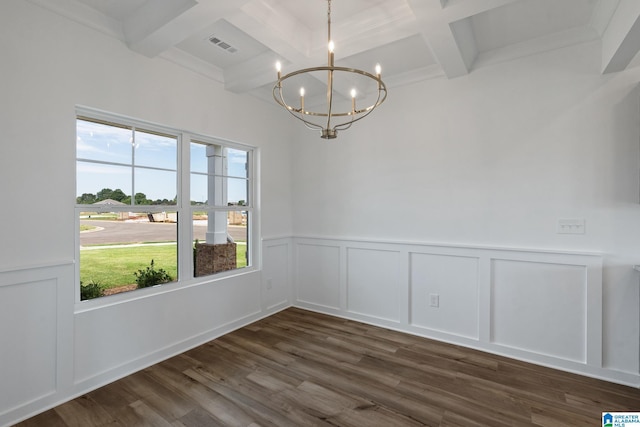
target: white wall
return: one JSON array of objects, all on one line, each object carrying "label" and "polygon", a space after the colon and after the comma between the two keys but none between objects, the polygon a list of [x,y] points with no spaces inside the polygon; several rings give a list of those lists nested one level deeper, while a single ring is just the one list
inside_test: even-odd
[{"label": "white wall", "polygon": [[[0,425],[8,424],[245,324],[291,305],[290,280],[291,192],[289,119],[279,110],[252,98],[226,93],[219,84],[161,59],[150,59],[134,53],[118,41],[22,0],[0,1],[0,109],[0,190],[3,202],[0,231]],[[261,219],[263,270],[200,285],[168,285],[161,290],[137,291],[133,300],[106,298],[96,306],[73,303],[76,289],[74,276],[75,230],[74,222],[75,180],[75,105],[83,105],[173,127],[257,146],[260,152]],[[250,127],[243,119],[252,118]]]},{"label": "white wall", "polygon": [[[602,290],[602,377],[623,378],[639,386],[639,276],[631,267],[640,262],[639,160],[640,156],[639,68],[604,76],[599,73],[600,44],[589,43],[479,69],[454,80],[437,79],[390,90],[388,101],[369,117],[328,143],[315,134],[300,129],[293,159],[294,236],[332,238],[334,248],[349,246],[351,240],[372,242],[384,249],[387,242],[442,244],[464,252],[465,246],[523,248],[555,252],[571,251],[600,253],[604,259]],[[460,258],[441,274],[438,260],[418,257],[415,261],[433,281],[443,277],[454,289],[446,289],[453,299],[474,289],[471,261]],[[335,306],[341,288],[308,288],[305,273],[298,270],[298,304],[317,309],[354,317],[348,305]],[[577,285],[562,295],[548,285],[538,287],[526,278],[526,268],[513,270],[522,275],[509,271],[510,283],[535,287],[522,291],[542,295],[522,307],[535,313],[541,300],[560,297],[584,307],[583,287]],[[501,322],[513,315],[501,308],[505,298],[520,294],[503,283],[486,299],[459,300],[464,307],[477,306]],[[379,260],[352,262],[325,248],[324,259],[340,258],[346,265],[324,276],[346,271],[342,286],[348,286],[349,279],[367,274],[360,269],[397,264],[396,255],[390,255],[384,264]],[[426,305],[426,301],[415,302],[402,288],[412,270],[400,263],[400,287],[390,290],[372,282],[361,285],[405,306]],[[464,323],[456,313],[444,314],[422,316],[422,323],[431,329],[419,332],[433,337],[440,325],[458,325],[459,335],[470,336],[473,325]],[[558,219],[585,219],[585,235],[556,234]],[[582,309],[557,315],[556,322],[577,326],[584,313]],[[522,357],[528,358],[549,352],[545,342]],[[520,333],[527,334],[526,318],[518,323]],[[441,304],[451,303],[443,290]],[[303,251],[318,251],[307,243]],[[310,292],[323,297],[310,301]],[[463,342],[450,333],[446,339]],[[519,331],[509,330],[509,341]],[[410,330],[402,321],[397,327]],[[482,347],[482,340],[471,344]]]}]

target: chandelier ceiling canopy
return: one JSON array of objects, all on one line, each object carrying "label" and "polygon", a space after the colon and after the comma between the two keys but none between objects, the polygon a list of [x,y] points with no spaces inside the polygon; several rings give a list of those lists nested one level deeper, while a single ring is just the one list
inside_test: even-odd
[{"label": "chandelier ceiling canopy", "polygon": [[[381,68],[378,63],[375,67],[375,74],[358,69],[334,65],[334,51],[335,45],[331,37],[331,0],[327,0],[327,25],[328,29],[327,46],[327,65],[301,69],[282,75],[282,66],[281,62],[276,62],[277,80],[273,88],[273,97],[278,104],[284,108],[297,119],[303,122],[307,128],[321,131],[321,137],[325,139],[333,139],[337,137],[338,130],[346,130],[355,122],[360,120],[368,115],[386,100],[387,94],[386,86],[381,78]],[[312,85],[313,89],[326,90],[326,99],[319,105],[305,105],[305,84]],[[295,96],[291,96],[291,90],[286,90],[285,85],[300,88]],[[359,105],[361,99],[366,101],[366,106]],[[319,82],[327,88],[318,88]],[[360,93],[356,90],[356,86],[362,88]]]}]

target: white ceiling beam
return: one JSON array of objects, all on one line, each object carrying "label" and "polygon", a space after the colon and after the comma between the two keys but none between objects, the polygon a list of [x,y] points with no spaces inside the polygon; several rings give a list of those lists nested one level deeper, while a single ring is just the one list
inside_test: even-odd
[{"label": "white ceiling beam", "polygon": [[160,54],[159,57],[192,71],[205,77],[211,79],[220,83],[224,83],[224,77],[223,70],[208,62],[189,54],[182,50],[174,47],[172,47]]},{"label": "white ceiling beam", "polygon": [[170,40],[176,36],[172,33],[176,30],[179,30],[180,26],[176,21],[185,11],[197,5],[195,0],[150,0],[133,13],[125,18],[123,22],[124,33],[128,45],[132,50],[150,57],[154,57],[168,48],[173,45]]},{"label": "white ceiling beam", "polygon": [[591,19],[590,26],[595,29],[600,37],[602,37],[611,20],[612,17],[619,4],[619,0],[599,0],[597,4],[594,7]]},{"label": "white ceiling beam", "polygon": [[443,72],[448,78],[452,78],[468,74],[469,69],[466,64],[461,50],[458,44],[453,30],[448,22],[442,22],[441,19],[443,8],[440,0],[407,0],[417,19],[417,26],[418,30],[430,48],[435,58],[442,68]]},{"label": "white ceiling beam", "polygon": [[[454,78],[468,74],[469,70],[463,50],[458,43],[452,26],[448,25],[432,25],[427,29],[423,29],[421,32],[432,52],[447,78]],[[469,43],[472,41],[464,38],[464,43]]]},{"label": "white ceiling beam", "polygon": [[290,61],[302,61],[309,56],[310,44],[310,31],[285,9],[271,4],[273,0],[254,0],[244,5],[239,12],[226,17],[230,23],[268,48],[284,59]]},{"label": "white ceiling beam", "polygon": [[466,18],[450,24],[451,29],[464,63],[466,70],[470,70],[478,55],[478,51],[472,27],[470,18]]},{"label": "white ceiling beam", "polygon": [[128,46],[133,50],[149,57],[154,57],[167,50],[187,38],[195,32],[211,24],[211,22],[224,17],[249,0],[235,0],[231,2],[223,0],[148,0],[148,2],[125,20],[124,25],[124,32]]},{"label": "white ceiling beam", "polygon": [[610,21],[602,37],[602,72],[607,73],[620,71],[625,69],[640,49],[640,1],[636,0],[621,0]]},{"label": "white ceiling beam", "polygon": [[123,27],[121,23],[82,3],[76,0],[27,0],[30,2],[67,18],[82,25],[87,26],[119,40],[125,42]]},{"label": "white ceiling beam", "polygon": [[437,0],[407,0],[413,10],[418,22],[418,29],[448,78],[453,78],[468,74],[478,54],[470,18],[475,15],[512,3],[519,0],[460,0],[456,2]]}]

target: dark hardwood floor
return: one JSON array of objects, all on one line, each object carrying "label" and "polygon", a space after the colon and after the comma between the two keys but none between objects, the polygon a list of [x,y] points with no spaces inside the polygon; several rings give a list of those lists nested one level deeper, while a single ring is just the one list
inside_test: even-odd
[{"label": "dark hardwood floor", "polygon": [[162,426],[352,426],[363,427],[386,426],[600,426],[602,411],[640,411],[640,390],[587,378],[346,320],[291,308],[85,395],[19,424],[23,427]]}]

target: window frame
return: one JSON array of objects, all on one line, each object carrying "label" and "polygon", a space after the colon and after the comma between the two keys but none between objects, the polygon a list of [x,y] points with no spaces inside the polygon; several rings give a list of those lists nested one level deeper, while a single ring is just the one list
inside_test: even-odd
[{"label": "window frame", "polygon": [[[178,277],[173,282],[123,293],[81,301],[80,296],[80,213],[89,209],[98,212],[130,212],[132,207],[136,207],[134,199],[135,189],[132,189],[132,204],[123,206],[82,204],[75,202],[78,194],[74,196],[75,229],[75,301],[77,312],[96,307],[140,298],[146,295],[160,293],[189,286],[216,282],[232,276],[248,274],[259,270],[261,252],[259,242],[259,197],[257,176],[259,157],[259,152],[257,147],[220,138],[168,127],[145,121],[77,105],[74,123],[77,127],[77,120],[87,120],[122,128],[132,128],[142,131],[149,131],[165,136],[175,136],[177,140],[176,186],[177,200],[176,205],[143,205],[145,212],[157,213],[165,211],[177,211],[177,261]],[[244,206],[205,206],[207,211],[247,211],[247,266],[200,277],[195,276],[193,260],[193,213],[197,210],[203,210],[201,205],[191,205],[191,142],[220,146],[247,152],[247,199]],[[78,157],[76,144],[74,168],[74,194],[77,193],[78,182],[77,167],[79,162],[88,160]],[[89,161],[91,162],[112,164],[112,162]],[[132,172],[136,169],[133,165]]]}]

